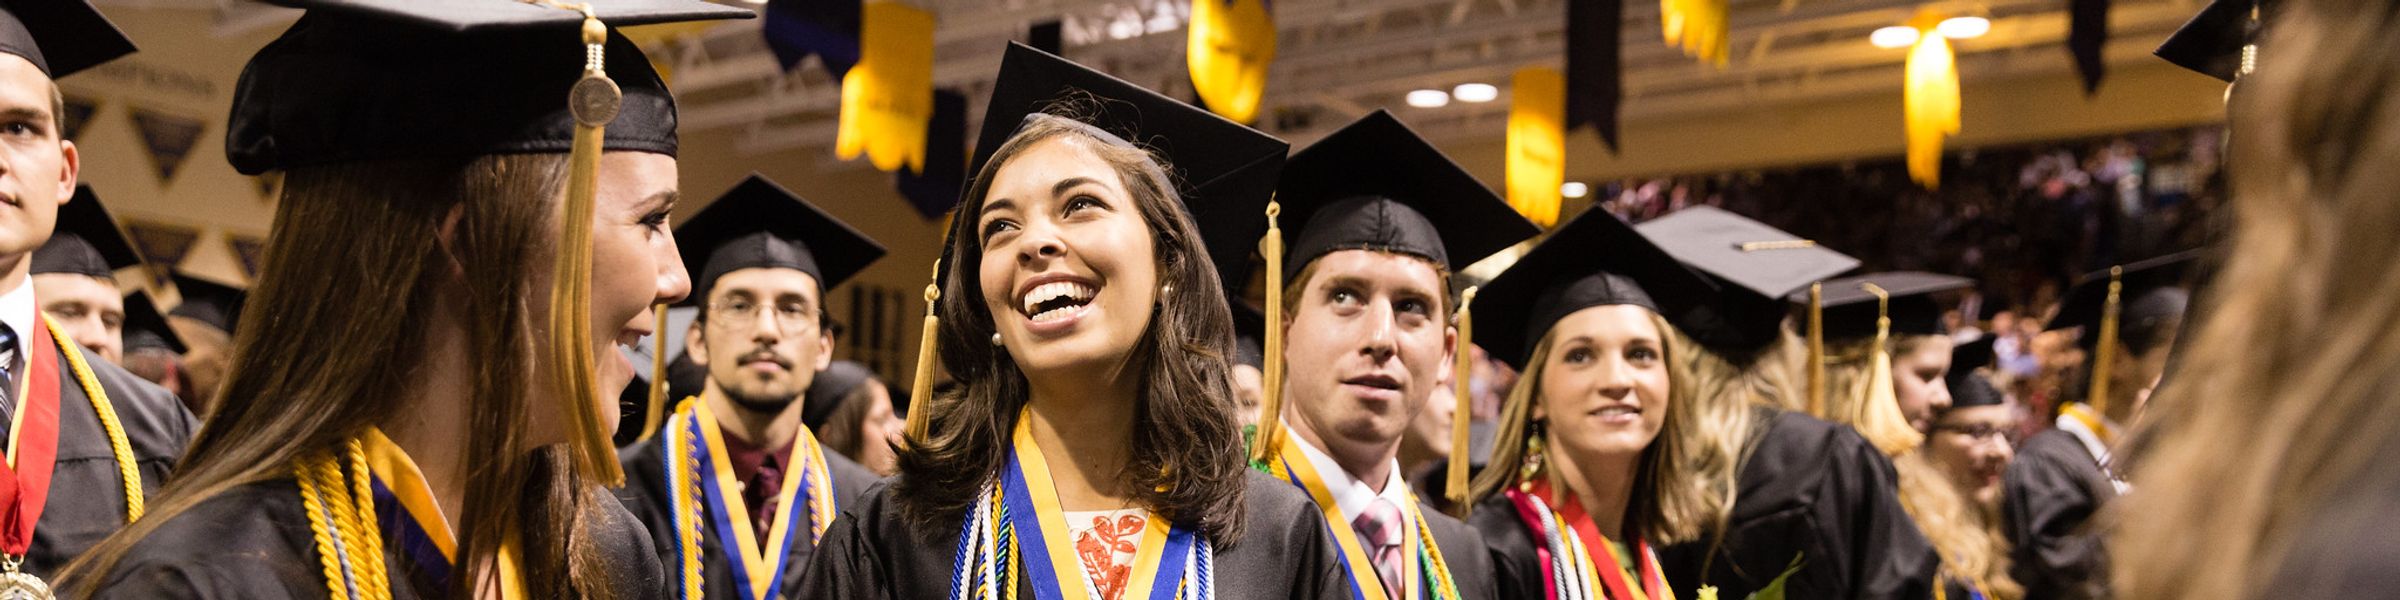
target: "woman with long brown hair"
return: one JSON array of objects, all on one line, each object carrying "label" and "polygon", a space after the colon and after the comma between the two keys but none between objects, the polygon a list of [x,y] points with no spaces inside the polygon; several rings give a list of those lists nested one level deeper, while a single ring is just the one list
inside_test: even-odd
[{"label": "woman with long brown hair", "polygon": [[619,389],[633,373],[613,347],[646,336],[650,306],[682,297],[689,286],[664,221],[676,195],[674,102],[639,50],[603,25],[742,16],[748,12],[692,1],[615,2],[581,12],[534,4],[496,3],[466,16],[397,0],[315,5],[292,28],[251,60],[237,89],[226,145],[235,168],[247,174],[279,169],[287,176],[264,269],[249,298],[220,402],[147,516],[111,538],[71,568],[65,590],[75,597],[190,598],[661,597],[663,580],[646,536],[602,486],[615,477],[607,400],[595,389]]},{"label": "woman with long brown hair", "polygon": [[[2245,59],[2229,102],[2233,238],[2174,374],[2152,400],[2129,447],[2132,489],[2111,508],[2119,527],[2109,540],[2115,597],[2133,599],[2351,598],[2388,596],[2400,582],[2400,556],[2391,525],[2400,508],[2400,403],[2393,399],[2400,358],[2400,297],[2388,290],[2399,279],[2400,169],[2391,168],[2400,137],[2400,51],[2400,4],[2304,0],[2280,0],[2261,16],[2250,2],[2216,2],[2208,9],[2222,18],[2192,29],[2232,33],[2222,50]],[[2248,46],[2238,32],[2256,27],[2256,17],[2266,22],[2263,38]]]},{"label": "woman with long brown hair", "polygon": [[1657,299],[1690,298],[1709,286],[1606,211],[1588,211],[1555,232],[1480,290],[1476,340],[1492,357],[1523,371],[1503,406],[1492,461],[1473,482],[1470,520],[1491,550],[1500,598],[1675,598],[1651,545],[1693,541],[1725,516],[1743,441],[1738,428],[1719,428],[1713,410],[1670,376],[1669,363],[1681,358]]},{"label": "woman with long brown hair", "polygon": [[[941,360],[957,382],[955,391],[913,406],[898,476],[861,497],[825,535],[799,596],[813,598],[1188,598],[1346,598],[1323,522],[1304,495],[1245,467],[1228,376],[1232,326],[1217,265],[1242,264],[1265,222],[1263,212],[1286,146],[1278,140],[1040,51],[1014,44],[1007,49],[979,147],[976,175],[954,217],[936,305]],[[1144,148],[1161,144],[1171,166]],[[1086,102],[1055,105],[1063,94]]]}]

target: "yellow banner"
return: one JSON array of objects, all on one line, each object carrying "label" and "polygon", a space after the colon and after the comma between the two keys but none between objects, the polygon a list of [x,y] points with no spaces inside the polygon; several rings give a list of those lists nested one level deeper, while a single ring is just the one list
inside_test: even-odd
[{"label": "yellow banner", "polygon": [[1687,55],[1719,67],[1726,66],[1729,53],[1728,0],[1661,0],[1661,21],[1663,37],[1669,45],[1678,47]]},{"label": "yellow banner", "polygon": [[1952,49],[1944,37],[1928,26],[1921,29],[1920,41],[1909,51],[1905,67],[1904,105],[1906,141],[1906,165],[1912,180],[1928,189],[1937,189],[1940,181],[1941,158],[1945,139],[1959,133],[1961,122],[1961,92]]},{"label": "yellow banner", "polygon": [[1505,177],[1509,204],[1529,220],[1547,229],[1557,223],[1564,176],[1565,142],[1565,79],[1558,70],[1544,67],[1528,67],[1517,70],[1511,79],[1514,93],[1507,126]]},{"label": "yellow banner", "polygon": [[1190,76],[1196,92],[1209,109],[1233,121],[1247,123],[1255,119],[1276,49],[1276,31],[1265,0],[1193,0],[1187,40],[1187,62]]},{"label": "yellow banner", "polygon": [[895,171],[903,167],[922,173],[925,156],[925,139],[933,102],[932,77],[935,20],[932,13],[897,2],[873,2],[863,6],[860,61],[843,79],[836,153],[842,159],[855,159],[863,151],[878,170]]}]

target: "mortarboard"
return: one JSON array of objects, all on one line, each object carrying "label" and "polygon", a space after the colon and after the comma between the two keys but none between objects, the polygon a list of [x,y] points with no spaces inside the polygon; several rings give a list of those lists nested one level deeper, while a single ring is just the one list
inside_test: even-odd
[{"label": "mortarboard", "polygon": [[885,255],[885,249],[877,242],[818,207],[763,176],[754,173],[674,230],[685,267],[695,276],[690,302],[703,304],[716,279],[729,272],[750,268],[783,268],[801,271],[816,279],[822,291],[832,289]]},{"label": "mortarboard", "polygon": [[[574,11],[522,2],[489,0],[274,0],[277,4],[308,9],[298,22],[251,58],[237,83],[226,138],[228,158],[239,173],[252,174],[303,166],[390,159],[450,158],[517,153],[568,153],[577,124],[565,100],[579,79],[587,55],[578,37],[583,16]],[[620,108],[606,127],[603,148],[675,154],[675,100],[638,46],[611,30],[605,38],[605,72],[622,92]],[[589,0],[595,15],[610,26],[749,17],[752,11],[694,0]]]},{"label": "mortarboard", "polygon": [[176,270],[170,275],[181,296],[181,302],[169,311],[169,316],[190,318],[219,329],[229,336],[233,336],[248,294],[242,289],[193,276]]},{"label": "mortarboard", "polygon": [[1993,363],[1996,356],[1994,345],[1997,336],[1985,335],[1973,341],[1958,344],[1953,348],[1951,365],[1945,376],[1947,386],[1952,396],[1951,409],[1998,405],[2005,403],[2005,396],[1983,375],[1976,371]]},{"label": "mortarboard", "polygon": [[1235,340],[1233,363],[1263,369],[1265,364],[1263,344],[1266,326],[1264,313],[1240,300],[1230,300],[1230,306],[1234,324]]},{"label": "mortarboard", "polygon": [[[1224,290],[1236,290],[1246,286],[1251,253],[1266,226],[1265,212],[1289,147],[1284,141],[1201,109],[1032,47],[1013,42],[1007,45],[968,172],[980,178],[992,155],[1030,119],[1050,108],[1056,100],[1091,99],[1081,114],[1063,115],[1160,156],[1185,210],[1190,214]],[[937,323],[929,301],[909,413],[908,437],[921,440],[924,430]],[[966,235],[977,223],[971,212],[954,211],[948,236]],[[937,287],[954,266],[948,237],[934,278]],[[962,198],[962,204],[980,199]]]},{"label": "mortarboard", "polygon": [[[1878,332],[1878,320],[1889,316],[1889,334],[1902,335],[1937,335],[1943,333],[1942,306],[1935,295],[1969,288],[1974,281],[1963,277],[1920,272],[1884,272],[1825,281],[1821,285],[1823,337],[1828,340],[1843,340],[1875,337]],[[1807,291],[1788,295],[1790,301],[1805,305],[1809,300]],[[1873,285],[1884,293],[1880,297],[1867,285]],[[1888,308],[1880,298],[1889,298]]]},{"label": "mortarboard", "polygon": [[814,431],[818,430],[842,405],[844,399],[854,390],[863,384],[875,381],[875,374],[860,362],[842,360],[831,362],[827,369],[816,373],[810,386],[803,395],[804,401],[801,418],[803,425]]},{"label": "mortarboard", "polygon": [[79,185],[74,196],[58,210],[54,230],[49,239],[32,254],[30,268],[31,274],[64,273],[77,274],[106,279],[113,278],[115,270],[142,264],[140,256],[88,185]]},{"label": "mortarboard", "polygon": [[2154,51],[2155,55],[2179,66],[2231,83],[2244,72],[2246,48],[2255,42],[2258,23],[2267,7],[2265,0],[2210,0],[2207,6],[2174,33]]},{"label": "mortarboard", "polygon": [[1717,288],[1712,297],[1694,299],[1696,306],[1667,308],[1683,315],[1677,326],[1696,341],[1728,359],[1741,364],[1779,338],[1787,310],[1784,298],[1796,290],[1856,267],[1860,261],[1777,229],[1714,207],[1696,206],[1637,225],[1635,229],[1671,256],[1705,275]]},{"label": "mortarboard", "polygon": [[175,334],[146,291],[137,291],[124,297],[124,320],[121,332],[122,348],[128,353],[134,350],[149,348],[162,348],[180,356],[189,350],[180,337]]},{"label": "mortarboard", "polygon": [[1586,308],[1609,305],[1631,305],[1651,309],[1681,327],[1677,314],[1707,301],[1717,287],[1607,211],[1585,210],[1479,289],[1475,341],[1493,358],[1523,371],[1535,345],[1559,320]]},{"label": "mortarboard", "polygon": [[2189,292],[2185,289],[2187,272],[2202,252],[2195,249],[2165,255],[2122,265],[2086,275],[2067,291],[2055,315],[2045,326],[2045,331],[2076,327],[2083,328],[2077,343],[2090,352],[2090,381],[2085,398],[2101,414],[2106,414],[2110,379],[2119,333],[2124,323],[2133,323],[2138,331],[2155,331],[2169,321],[2179,322],[2189,302]]},{"label": "mortarboard", "polygon": [[0,52],[22,57],[54,80],[135,52],[135,45],[87,0],[11,0],[0,3]]},{"label": "mortarboard", "polygon": [[1377,110],[1291,156],[1282,175],[1277,197],[1283,208],[1282,222],[1297,224],[1285,262],[1287,276],[1331,251],[1369,249],[1415,256],[1430,261],[1454,273],[1489,255],[1541,232],[1500,197],[1386,110]]}]

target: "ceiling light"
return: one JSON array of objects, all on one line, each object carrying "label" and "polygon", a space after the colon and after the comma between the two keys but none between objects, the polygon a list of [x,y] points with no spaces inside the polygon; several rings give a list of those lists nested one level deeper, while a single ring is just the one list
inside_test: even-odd
[{"label": "ceiling light", "polygon": [[1583,198],[1588,195],[1589,191],[1588,185],[1582,182],[1574,182],[1570,181],[1562,184],[1560,192],[1564,198],[1573,199],[1578,199]]},{"label": "ceiling light", "polygon": [[1875,47],[1890,49],[1908,47],[1917,42],[1921,34],[1916,28],[1895,25],[1877,29],[1870,35],[1870,41]]},{"label": "ceiling light", "polygon": [[1437,108],[1445,106],[1449,103],[1450,95],[1446,92],[1434,89],[1422,89],[1408,92],[1404,101],[1410,106],[1420,108]]},{"label": "ceiling light", "polygon": [[1936,31],[1944,37],[1952,39],[1969,39],[1979,37],[1988,33],[1991,28],[1991,23],[1987,18],[1975,16],[1960,16],[1943,20],[1936,27]]},{"label": "ceiling light", "polygon": [[1498,91],[1496,87],[1490,84],[1480,83],[1466,83],[1456,86],[1451,93],[1456,99],[1463,102],[1474,103],[1490,102],[1498,97]]}]

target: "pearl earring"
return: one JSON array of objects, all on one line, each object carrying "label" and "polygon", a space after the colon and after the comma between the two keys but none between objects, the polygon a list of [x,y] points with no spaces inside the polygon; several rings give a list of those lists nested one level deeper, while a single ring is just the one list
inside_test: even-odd
[{"label": "pearl earring", "polygon": [[990,342],[993,347],[1002,347],[1004,346],[1001,334],[996,332],[991,335]]}]

